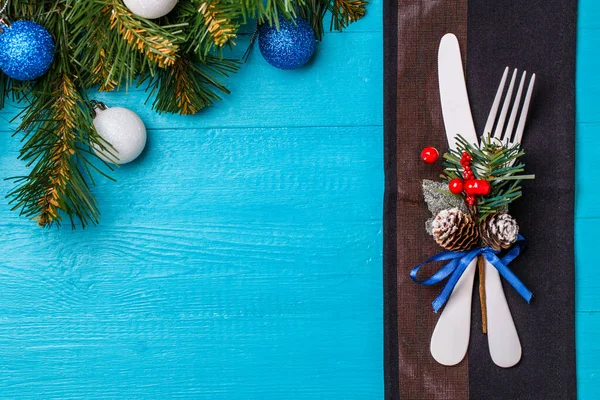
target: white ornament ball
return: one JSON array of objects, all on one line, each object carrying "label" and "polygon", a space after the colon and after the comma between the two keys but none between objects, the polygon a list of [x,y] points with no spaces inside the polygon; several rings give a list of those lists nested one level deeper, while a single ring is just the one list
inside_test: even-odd
[{"label": "white ornament ball", "polygon": [[131,110],[120,107],[115,107],[103,109],[95,108],[96,115],[93,121],[94,125],[99,136],[112,146],[115,149],[108,148],[104,150],[97,145],[93,146],[95,153],[103,160],[110,163],[121,164],[125,164],[130,162],[137,158],[142,152],[146,145],[147,135],[145,125],[139,116]]},{"label": "white ornament ball", "polygon": [[156,19],[164,16],[171,12],[177,3],[178,0],[123,0],[124,4],[128,7],[131,12],[141,17],[149,19]]}]

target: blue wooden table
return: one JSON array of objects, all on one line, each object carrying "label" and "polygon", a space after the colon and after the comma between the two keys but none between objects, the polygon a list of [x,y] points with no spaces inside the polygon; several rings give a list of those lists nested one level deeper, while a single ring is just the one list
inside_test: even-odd
[{"label": "blue wooden table", "polygon": [[[95,191],[103,213],[101,226],[84,230],[41,230],[11,211],[6,199],[0,201],[0,398],[74,398],[316,399],[379,399],[383,397],[382,232],[383,160],[382,97],[382,6],[378,0],[371,3],[368,16],[344,33],[327,34],[311,64],[296,71],[280,71],[268,66],[255,48],[249,63],[227,82],[234,93],[215,106],[193,117],[158,115],[143,103],[146,94],[136,91],[97,95],[109,105],[128,107],[139,113],[149,128],[149,146],[140,161],[115,171],[116,183],[100,179]],[[600,212],[595,200],[599,195],[600,115],[596,107],[600,86],[595,73],[600,67],[599,5],[593,0],[581,1],[578,79],[577,329],[579,390],[581,399],[600,399],[600,306],[600,271],[592,254]],[[11,103],[0,115],[0,172],[3,178],[27,171],[17,160],[20,139],[9,136],[15,124],[8,123],[20,106]],[[7,194],[12,183],[0,180],[0,193]]]},{"label": "blue wooden table", "polygon": [[[381,399],[383,391],[382,206],[383,187],[382,72],[382,5],[377,0],[369,7],[369,16],[343,34],[328,33],[309,66],[295,71],[280,71],[266,64],[256,47],[248,64],[227,83],[233,92],[214,107],[192,117],[157,115],[144,103],[145,92],[99,94],[96,99],[137,111],[149,128],[149,144],[142,159],[113,173],[116,183],[101,179],[94,191],[101,206],[101,226],[71,232],[69,227],[44,231],[11,211],[4,197],[13,184],[0,180],[0,399],[50,398],[65,399],[135,398],[252,399]],[[13,104],[0,113],[0,170],[2,178],[23,174],[25,165],[17,160],[20,139],[10,137],[17,106]],[[239,52],[244,52],[249,37],[239,39]]]},{"label": "blue wooden table", "polygon": [[600,97],[600,82],[597,77],[600,66],[600,3],[594,0],[579,0],[579,13],[576,87],[577,91],[576,208],[576,321],[578,384],[579,398],[584,399],[600,399],[600,317],[600,270],[596,253],[600,240],[595,227],[600,221],[600,181],[599,177],[600,169],[598,162],[600,158],[600,110],[598,106]]}]

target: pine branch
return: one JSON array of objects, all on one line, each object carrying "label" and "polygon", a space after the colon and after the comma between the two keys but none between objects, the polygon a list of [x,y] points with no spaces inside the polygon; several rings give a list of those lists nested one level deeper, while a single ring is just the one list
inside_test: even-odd
[{"label": "pine branch", "polygon": [[226,93],[230,92],[217,80],[216,76],[225,76],[236,71],[238,64],[230,60],[224,60],[214,57],[207,57],[206,63],[195,62],[189,54],[179,58],[171,68],[159,70],[155,77],[149,83],[150,97],[155,96],[153,107],[157,111],[183,114],[187,115],[194,114],[221,98],[214,92],[216,90]]},{"label": "pine branch", "polygon": [[459,135],[457,149],[451,150],[444,155],[444,170],[449,179],[462,177],[460,159],[465,151],[472,156],[472,171],[476,179],[483,179],[489,181],[491,186],[490,194],[478,199],[477,206],[480,220],[490,213],[505,211],[510,203],[522,196],[520,182],[525,179],[534,179],[535,175],[523,175],[525,165],[517,161],[523,156],[524,152],[519,144],[506,147],[500,142],[489,137],[484,138],[481,148],[475,147]]},{"label": "pine branch", "polygon": [[7,9],[5,13],[9,16],[25,16],[29,19],[40,23],[40,19],[45,17],[46,11],[46,7],[48,2],[43,0],[27,0],[23,1],[9,1]]},{"label": "pine branch", "polygon": [[328,1],[316,0],[306,0],[305,4],[298,7],[299,11],[299,15],[303,18],[307,20],[313,29],[315,36],[317,40],[322,40],[325,31],[323,22],[326,14],[330,7]]},{"label": "pine branch", "polygon": [[[0,109],[8,96],[27,101],[18,130],[25,137],[20,156],[32,169],[27,176],[15,178],[17,186],[9,195],[14,208],[44,226],[59,225],[66,215],[71,221],[72,226],[94,224],[99,220],[98,206],[90,189],[94,171],[104,174],[96,165],[91,146],[107,147],[94,130],[86,95],[87,89],[97,86],[101,90],[112,91],[124,84],[127,88],[136,80],[141,84],[147,83],[150,96],[155,96],[153,108],[161,112],[192,114],[220,99],[220,93],[230,93],[220,80],[237,70],[239,63],[223,57],[222,48],[234,45],[240,27],[252,19],[279,27],[279,18],[293,19],[300,14],[309,20],[319,39],[323,33],[323,21],[328,10],[332,15],[331,28],[340,30],[364,15],[364,0],[180,0],[175,10],[156,22],[137,17],[128,10],[120,0],[24,0],[10,2],[7,14],[35,21],[45,26],[56,40],[56,58],[49,72],[34,82],[17,82],[0,73]],[[506,187],[506,198],[516,196],[515,181],[499,180],[496,185]]]},{"label": "pine branch", "polygon": [[2,110],[3,109],[5,105],[5,101],[8,97],[10,92],[10,80],[1,70],[0,72],[0,110]]},{"label": "pine branch", "polygon": [[182,26],[170,25],[172,26],[161,26],[142,18],[137,17],[128,10],[120,0],[105,0],[108,6],[103,9],[103,14],[108,15],[111,23],[110,28],[117,30],[128,45],[131,50],[138,51],[143,54],[151,61],[155,62],[161,68],[169,67],[175,63],[178,51],[180,47],[179,44],[185,40],[181,30]]},{"label": "pine branch", "polygon": [[76,130],[79,107],[82,99],[68,75],[61,74],[55,84],[56,89],[52,93],[48,111],[42,110],[39,116],[35,111],[23,120],[23,126],[29,129],[36,127],[38,118],[44,114],[48,122],[42,122],[26,143],[21,154],[21,159],[37,162],[24,184],[8,195],[14,197],[15,208],[21,208],[26,216],[35,218],[40,226],[45,227],[50,226],[54,223],[60,224],[62,217],[58,211],[62,210],[68,214],[76,216],[81,220],[83,225],[89,220],[97,222],[99,216],[95,202],[76,164],[76,153],[78,134]]},{"label": "pine branch", "polygon": [[82,68],[81,83],[85,87],[99,86],[99,91],[111,91],[118,87],[121,81],[125,81],[127,87],[132,82],[139,67],[130,65],[130,57],[124,57],[118,58],[118,55],[125,55],[125,51],[114,51],[110,43],[117,44],[120,40],[120,34],[110,29],[111,25],[110,19],[106,15],[107,6],[104,2],[97,1],[83,2],[75,0],[70,0],[69,13],[65,16],[70,25],[70,32],[72,36],[80,38],[73,49],[73,58]]},{"label": "pine branch", "polygon": [[366,12],[367,1],[359,0],[305,0],[298,5],[299,12],[302,17],[308,20],[313,28],[317,40],[321,40],[324,34],[324,20],[328,11],[331,15],[330,30],[342,31],[350,24],[362,18]]},{"label": "pine branch", "polygon": [[244,17],[247,19],[256,19],[259,24],[265,23],[274,24],[278,27],[280,14],[284,16],[285,18],[290,19],[296,16],[296,10],[297,6],[304,5],[305,0],[272,0],[268,1],[258,0],[238,0],[242,8]]},{"label": "pine branch", "polygon": [[350,23],[360,20],[366,13],[366,9],[367,1],[361,0],[332,0],[331,6],[330,10],[332,14],[332,25],[333,29],[340,31],[346,28]]},{"label": "pine branch", "polygon": [[[205,1],[200,4],[197,15],[196,24],[202,24],[202,26],[192,30],[193,36],[188,38],[188,42],[193,46],[193,51],[198,54],[202,43],[206,44],[199,55],[204,57],[215,48],[221,48],[227,45],[235,45],[235,40],[240,25],[241,11],[236,4],[212,1],[212,2]],[[205,40],[208,35],[211,40]]]},{"label": "pine branch", "polygon": [[27,162],[27,166],[33,168],[27,176],[13,178],[18,186],[8,194],[14,210],[20,210],[21,214],[36,220],[40,226],[47,227],[60,224],[65,214],[70,218],[73,227],[78,219],[82,226],[99,221],[99,213],[96,201],[90,190],[87,181],[90,161],[85,158],[87,146],[100,143],[100,139],[94,130],[84,91],[79,88],[78,76],[76,64],[72,63],[71,40],[67,23],[63,16],[67,2],[62,1],[50,5],[44,17],[45,25],[55,38],[57,46],[57,51],[53,65],[45,77],[32,84],[27,94],[28,105],[22,113],[22,120],[17,131],[24,135],[24,142],[19,158]]}]

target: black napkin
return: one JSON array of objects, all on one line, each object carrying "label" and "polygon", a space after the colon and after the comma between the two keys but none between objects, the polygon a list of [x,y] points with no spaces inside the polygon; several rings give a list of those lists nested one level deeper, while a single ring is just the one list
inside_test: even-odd
[{"label": "black napkin", "polygon": [[[576,399],[574,313],[574,185],[575,95],[576,0],[440,0],[435,1],[403,0],[386,0],[384,13],[385,53],[385,148],[386,187],[384,228],[385,354],[386,399]],[[476,129],[482,131],[503,70],[507,66],[537,73],[537,80],[523,142],[526,152],[527,173],[536,173],[536,180],[524,183],[524,196],[511,209],[528,241],[528,249],[509,266],[534,294],[533,304],[527,305],[509,285],[503,285],[523,347],[523,357],[517,366],[507,369],[496,367],[490,358],[486,336],[482,334],[478,297],[474,291],[471,341],[467,359],[456,367],[441,367],[429,355],[429,339],[438,316],[431,311],[430,301],[442,287],[421,287],[411,282],[406,276],[414,264],[432,255],[432,239],[421,232],[427,211],[419,192],[419,179],[433,177],[419,162],[418,155],[424,145],[434,145],[445,151],[445,139],[437,89],[437,77],[434,67],[439,40],[448,30],[458,35],[466,60],[467,82]]]}]

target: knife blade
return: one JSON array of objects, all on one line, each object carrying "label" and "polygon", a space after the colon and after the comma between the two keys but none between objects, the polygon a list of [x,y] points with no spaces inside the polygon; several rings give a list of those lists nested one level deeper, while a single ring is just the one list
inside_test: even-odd
[{"label": "knife blade", "polygon": [[[459,44],[455,34],[448,33],[441,39],[438,52],[438,71],[440,95],[443,116],[448,142],[451,149],[457,149],[457,138],[459,134],[471,143],[478,146],[478,140],[473,121],[467,91]],[[455,365],[462,361],[467,352],[470,338],[470,332],[472,296],[475,272],[477,265],[477,257],[469,265],[459,280],[440,316],[432,335],[430,346],[430,351],[434,359],[442,365]]]},{"label": "knife blade", "polygon": [[470,103],[468,97],[462,60],[458,39],[454,34],[448,33],[441,38],[438,53],[438,72],[440,95],[443,116],[448,142],[451,149],[456,149],[457,145],[456,136],[461,135],[472,144],[478,145],[479,141],[476,133],[471,113]]}]

